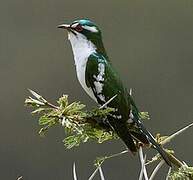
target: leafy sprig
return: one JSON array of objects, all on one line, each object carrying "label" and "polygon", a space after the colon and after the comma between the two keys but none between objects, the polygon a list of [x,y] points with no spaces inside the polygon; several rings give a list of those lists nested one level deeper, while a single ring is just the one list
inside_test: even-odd
[{"label": "leafy sprig", "polygon": [[[88,111],[85,110],[85,105],[80,102],[74,102],[70,103],[68,99],[68,95],[62,95],[56,103],[56,105],[49,102],[43,97],[34,91],[29,90],[33,97],[29,96],[25,101],[25,105],[33,108],[32,114],[35,114],[39,116],[39,123],[40,127],[39,134],[44,137],[50,128],[56,125],[61,125],[64,129],[67,137],[63,140],[65,147],[69,149],[78,146],[82,143],[90,141],[95,141],[101,143],[111,140],[119,139],[116,133],[112,130],[110,126],[104,125],[104,121],[105,121],[108,115],[115,111],[113,108],[104,108],[102,107]],[[171,168],[166,179],[169,180],[182,179],[193,180],[193,168],[188,166],[183,162],[177,159],[174,155],[174,151],[166,149],[169,158],[174,165],[175,168]],[[146,161],[146,155],[143,160],[142,150],[139,146],[140,153],[141,151],[140,157],[142,165],[142,169],[140,174],[140,179],[144,176],[141,176],[144,172],[145,179],[147,179],[146,166],[155,162],[159,160],[158,164],[154,170],[150,178],[152,180],[153,178],[164,162],[161,158],[159,154],[155,155],[150,161]],[[159,134],[157,134],[156,139],[159,144],[163,145],[171,141],[175,137],[183,132],[187,129],[193,126],[193,123],[184,128],[169,136],[162,136]],[[108,159],[116,157],[128,152],[128,150],[127,150],[111,155],[98,158],[97,159],[94,164],[100,168],[103,162]],[[149,114],[146,112],[140,112],[140,119],[149,119]],[[135,132],[139,130],[136,127],[129,124],[128,125],[129,130]],[[114,98],[117,96],[111,98],[107,104]]]},{"label": "leafy sprig", "polygon": [[79,102],[74,102],[70,103],[67,95],[62,95],[57,102],[57,106],[49,102],[39,94],[31,90],[30,91],[33,97],[28,97],[25,101],[25,105],[33,108],[32,114],[39,114],[39,125],[43,127],[40,129],[39,134],[43,136],[47,133],[48,129],[58,124],[62,125],[64,127],[67,137],[63,141],[65,146],[69,149],[73,147],[78,146],[82,143],[84,143],[90,140],[94,140],[100,143],[108,140],[117,139],[118,137],[113,131],[106,127],[101,127],[101,120],[103,121],[110,113],[114,111],[114,108],[97,109],[91,110],[93,111],[88,111],[84,110],[85,105]]}]

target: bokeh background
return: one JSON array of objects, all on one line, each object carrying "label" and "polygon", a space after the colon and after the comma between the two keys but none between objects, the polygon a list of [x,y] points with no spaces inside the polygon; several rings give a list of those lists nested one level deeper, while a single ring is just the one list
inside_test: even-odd
[{"label": "bokeh background", "polygon": [[[117,70],[121,75],[128,88],[133,88],[135,99],[141,110],[148,111],[151,116],[151,120],[145,123],[149,130],[154,133],[159,132],[163,134],[169,134],[190,123],[193,119],[193,0],[172,0],[168,1],[154,0],[116,0],[96,1],[84,0],[80,1],[74,0],[0,0],[0,7],[0,115],[0,179],[11,180],[22,175],[25,180],[39,179],[52,180],[72,179],[72,165],[75,160],[80,179],[87,179],[94,169],[93,162],[96,157],[118,152],[124,149],[124,145],[120,142],[110,142],[99,145],[91,142],[68,151],[64,147],[62,141],[65,135],[63,129],[59,127],[51,129],[45,138],[39,137],[37,117],[32,117],[28,108],[24,107],[24,99],[29,95],[27,88],[34,89],[47,98],[54,101],[63,94],[69,94],[71,100],[80,100],[89,107],[96,106],[81,88],[76,78],[75,70],[71,48],[67,38],[67,34],[55,27],[59,24],[79,18],[89,18],[96,22],[102,29],[105,46],[112,61]],[[103,168],[106,178],[110,180],[125,179],[137,179],[139,172],[139,159],[128,154],[105,162]],[[193,130],[191,129],[171,142],[170,147],[175,149],[177,156],[193,166],[193,143],[192,139]],[[157,179],[160,179],[167,169],[166,167]]]}]

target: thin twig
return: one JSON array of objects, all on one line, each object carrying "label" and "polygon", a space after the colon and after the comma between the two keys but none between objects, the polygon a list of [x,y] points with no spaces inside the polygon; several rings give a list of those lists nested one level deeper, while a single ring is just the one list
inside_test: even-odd
[{"label": "thin twig", "polygon": [[99,171],[101,180],[105,180],[105,179],[101,166],[99,166]]},{"label": "thin twig", "polygon": [[171,167],[170,167],[167,174],[166,180],[170,179],[169,178],[170,173],[171,171]]},{"label": "thin twig", "polygon": [[88,180],[92,180],[96,174],[99,169],[100,165],[99,167],[97,167],[93,173],[91,175]]},{"label": "thin twig", "polygon": [[180,134],[189,128],[193,126],[193,123],[190,124],[183,128],[179,130],[165,139],[166,140],[161,141],[160,144],[163,145],[169,142],[178,135]]},{"label": "thin twig", "polygon": [[126,151],[123,151],[119,153],[114,154],[106,157],[106,159],[114,158],[115,157],[119,156],[128,152],[128,150],[124,150]]},{"label": "thin twig", "polygon": [[145,168],[146,155],[145,156],[143,160],[143,164],[141,160],[141,169],[139,177],[139,180],[142,180],[143,178],[144,170],[146,167]]},{"label": "thin twig", "polygon": [[51,103],[47,102],[48,103],[44,103],[49,106],[50,106],[50,107],[55,109],[59,109],[59,107]]},{"label": "thin twig", "polygon": [[22,180],[23,178],[23,176],[21,176],[16,179],[18,180]]},{"label": "thin twig", "polygon": [[149,179],[149,180],[153,180],[153,179],[159,170],[165,162],[164,160],[161,160],[155,168],[152,173]]},{"label": "thin twig", "polygon": [[142,176],[143,178],[142,174],[144,174],[144,176],[145,180],[148,180],[148,177],[146,167],[145,168],[146,154],[144,158],[143,156],[143,151],[141,146],[140,145],[139,151],[139,155],[141,163],[141,170],[139,180],[142,180]]},{"label": "thin twig", "polygon": [[[119,156],[123,154],[128,153],[128,148],[127,150],[114,154],[107,156],[108,155],[105,156],[100,159],[100,163],[97,159],[96,164],[98,167],[98,168],[103,164],[105,160]],[[98,162],[97,163],[97,161],[98,161]]]},{"label": "thin twig", "polygon": [[42,103],[39,105],[44,105],[42,106],[46,105],[50,107],[55,109],[59,109],[59,107],[49,102],[40,95],[34,91],[30,89],[28,89],[29,91],[36,99],[34,99],[30,97],[29,98],[38,103]]},{"label": "thin twig", "polygon": [[74,180],[77,180],[76,170],[76,166],[74,161],[73,166],[73,176]]},{"label": "thin twig", "polygon": [[116,97],[117,97],[117,94],[115,95],[109,99],[106,103],[99,107],[101,108],[98,109],[102,109],[106,106]]},{"label": "thin twig", "polygon": [[129,93],[130,96],[132,96],[132,88],[130,88]]}]

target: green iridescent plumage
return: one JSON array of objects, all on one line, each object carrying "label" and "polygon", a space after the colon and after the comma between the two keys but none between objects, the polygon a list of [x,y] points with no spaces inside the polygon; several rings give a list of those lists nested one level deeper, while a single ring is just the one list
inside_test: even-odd
[{"label": "green iridescent plumage", "polygon": [[[69,25],[64,24],[59,26],[59,28],[63,28],[68,30],[68,36],[72,46],[76,68],[77,76],[80,83],[83,88],[91,98],[97,102],[102,106],[108,102],[112,97],[116,96],[107,106],[117,110],[107,117],[104,123],[110,126],[118,135],[123,141],[130,150],[131,152],[135,153],[137,150],[137,146],[135,142],[141,141],[143,143],[151,143],[156,150],[160,153],[167,163],[169,165],[171,165],[165,152],[156,142],[152,135],[149,133],[141,122],[140,119],[139,111],[132,98],[127,91],[126,87],[123,84],[119,76],[113,67],[108,57],[106,52],[102,41],[102,37],[100,29],[91,21],[87,19],[80,20],[76,20]],[[139,129],[138,134],[131,134],[130,130],[127,127],[127,123],[128,121]]]},{"label": "green iridescent plumage", "polygon": [[[121,80],[116,72],[113,68],[103,56],[97,53],[94,53],[89,56],[86,67],[86,83],[88,87],[91,87],[97,100],[100,105],[102,105],[114,96],[116,95],[116,99],[115,97],[108,105],[108,107],[115,108],[116,110],[117,111],[112,114],[113,115],[108,117],[108,122],[110,126],[112,126],[117,133],[122,139],[132,152],[136,152],[137,150],[132,137],[131,136],[129,131],[128,130],[126,123],[129,118],[130,110],[129,105],[127,99],[127,92],[123,85]],[[96,86],[95,83],[97,81],[95,77],[100,73],[99,70],[99,66],[101,63],[104,67],[104,73],[103,80],[101,80],[102,89],[101,92],[97,92]],[[105,101],[99,97],[104,96]]]}]

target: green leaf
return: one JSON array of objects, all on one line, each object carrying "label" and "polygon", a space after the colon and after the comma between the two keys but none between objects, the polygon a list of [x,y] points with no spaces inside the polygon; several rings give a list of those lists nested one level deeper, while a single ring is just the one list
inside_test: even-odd
[{"label": "green leaf", "polygon": [[30,89],[28,89],[33,96],[44,103],[47,103],[47,101],[40,95],[34,91]]},{"label": "green leaf", "polygon": [[25,100],[25,105],[35,107],[37,107],[45,105],[44,103],[38,100],[34,99],[30,97]]},{"label": "green leaf", "polygon": [[193,180],[193,167],[188,167],[186,164],[184,165],[178,169],[177,170],[175,169],[172,170],[169,175],[168,180],[179,180],[177,179],[182,180]]},{"label": "green leaf", "polygon": [[54,125],[55,123],[55,118],[47,117],[49,116],[44,115],[43,117],[42,115],[39,119],[39,125],[43,126],[49,124],[50,125]]},{"label": "green leaf", "polygon": [[149,113],[147,112],[140,112],[140,117],[141,119],[145,119],[149,120],[150,118]]},{"label": "green leaf", "polygon": [[69,136],[63,140],[64,144],[67,149],[70,149],[74,147],[78,146],[82,143],[84,143],[88,141],[89,137],[87,135],[83,134],[79,134],[77,135],[73,135]]},{"label": "green leaf", "polygon": [[30,113],[34,114],[41,113],[41,112],[49,110],[50,109],[42,108],[38,108]]},{"label": "green leaf", "polygon": [[41,137],[45,137],[45,133],[46,133],[49,127],[50,126],[45,126],[47,127],[44,127],[39,130],[39,134]]},{"label": "green leaf", "polygon": [[61,96],[57,102],[60,106],[60,108],[66,108],[64,107],[68,106],[68,95],[63,95],[62,98]]},{"label": "green leaf", "polygon": [[64,108],[63,113],[64,114],[73,115],[78,113],[86,106],[84,105],[79,102],[74,102],[68,105],[68,106]]}]

